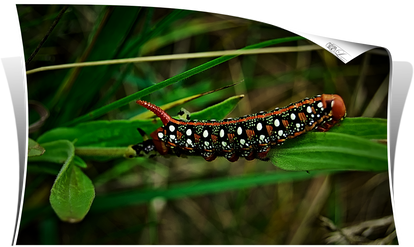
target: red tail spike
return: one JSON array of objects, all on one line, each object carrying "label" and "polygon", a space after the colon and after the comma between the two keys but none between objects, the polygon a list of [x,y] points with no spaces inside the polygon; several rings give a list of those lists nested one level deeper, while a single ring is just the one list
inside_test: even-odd
[{"label": "red tail spike", "polygon": [[172,118],[163,110],[157,106],[151,103],[141,100],[137,100],[136,103],[146,108],[151,111],[159,117],[165,126],[170,120]]}]

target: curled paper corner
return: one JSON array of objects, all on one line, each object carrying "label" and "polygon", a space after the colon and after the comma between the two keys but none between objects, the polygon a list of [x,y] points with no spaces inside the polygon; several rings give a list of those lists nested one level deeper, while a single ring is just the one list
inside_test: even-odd
[{"label": "curled paper corner", "polygon": [[377,48],[376,46],[368,45],[364,44],[345,41],[326,37],[320,36],[304,33],[298,32],[294,32],[296,33],[320,46],[328,51],[334,55],[339,59],[345,64],[361,54],[372,49]]}]

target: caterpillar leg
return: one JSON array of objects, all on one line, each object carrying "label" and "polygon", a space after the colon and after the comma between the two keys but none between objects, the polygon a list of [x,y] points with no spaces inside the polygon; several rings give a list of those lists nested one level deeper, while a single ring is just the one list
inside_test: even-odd
[{"label": "caterpillar leg", "polygon": [[215,153],[211,152],[202,152],[201,155],[205,160],[209,162],[215,160],[217,156]]},{"label": "caterpillar leg", "polygon": [[238,160],[239,158],[239,157],[234,151],[233,153],[229,153],[225,155],[225,159],[226,157],[230,162],[234,162]]}]

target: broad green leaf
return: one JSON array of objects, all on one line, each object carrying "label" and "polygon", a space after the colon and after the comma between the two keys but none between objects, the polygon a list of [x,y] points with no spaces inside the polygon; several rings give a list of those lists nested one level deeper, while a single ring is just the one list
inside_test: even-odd
[{"label": "broad green leaf", "polygon": [[75,165],[72,161],[73,156],[71,156],[63,166],[57,177],[51,190],[50,201],[52,208],[61,220],[72,223],[78,222],[82,220],[88,212],[95,196],[94,186],[89,178],[83,173],[79,167]]},{"label": "broad green leaf", "polygon": [[52,207],[61,220],[71,222],[77,222],[83,219],[89,209],[94,197],[94,188],[89,178],[82,172],[78,166],[87,166],[79,157],[74,157],[75,149],[72,142],[65,140],[56,140],[58,141],[49,142],[42,144],[46,151],[43,156],[29,157],[29,161],[37,163],[33,167],[29,165],[34,171],[39,171],[53,174],[55,170],[47,166],[38,165],[41,162],[46,162],[59,163],[63,164],[51,189],[50,201]]},{"label": "broad green leaf", "polygon": [[373,118],[369,118],[359,117],[357,118],[347,118],[342,121],[339,125],[332,128],[329,132],[342,133],[356,136],[369,139],[387,139],[387,119]]},{"label": "broad green leaf", "polygon": [[41,156],[45,151],[45,149],[36,142],[33,140],[29,138],[28,147],[28,157]]},{"label": "broad green leaf", "polygon": [[367,139],[341,133],[321,132],[310,132],[291,140],[287,140],[283,146],[272,149],[269,153],[268,156],[274,165],[286,170],[307,171],[325,169],[376,171],[385,171],[388,169],[387,146]]}]

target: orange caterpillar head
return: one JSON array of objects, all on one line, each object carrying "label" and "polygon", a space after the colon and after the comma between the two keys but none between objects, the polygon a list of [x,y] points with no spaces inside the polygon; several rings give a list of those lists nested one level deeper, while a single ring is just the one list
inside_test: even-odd
[{"label": "orange caterpillar head", "polygon": [[325,109],[329,103],[332,108],[332,119],[333,124],[334,124],[342,120],[346,115],[346,108],[343,100],[340,95],[332,94],[323,94],[322,97],[322,102],[324,106]]}]

